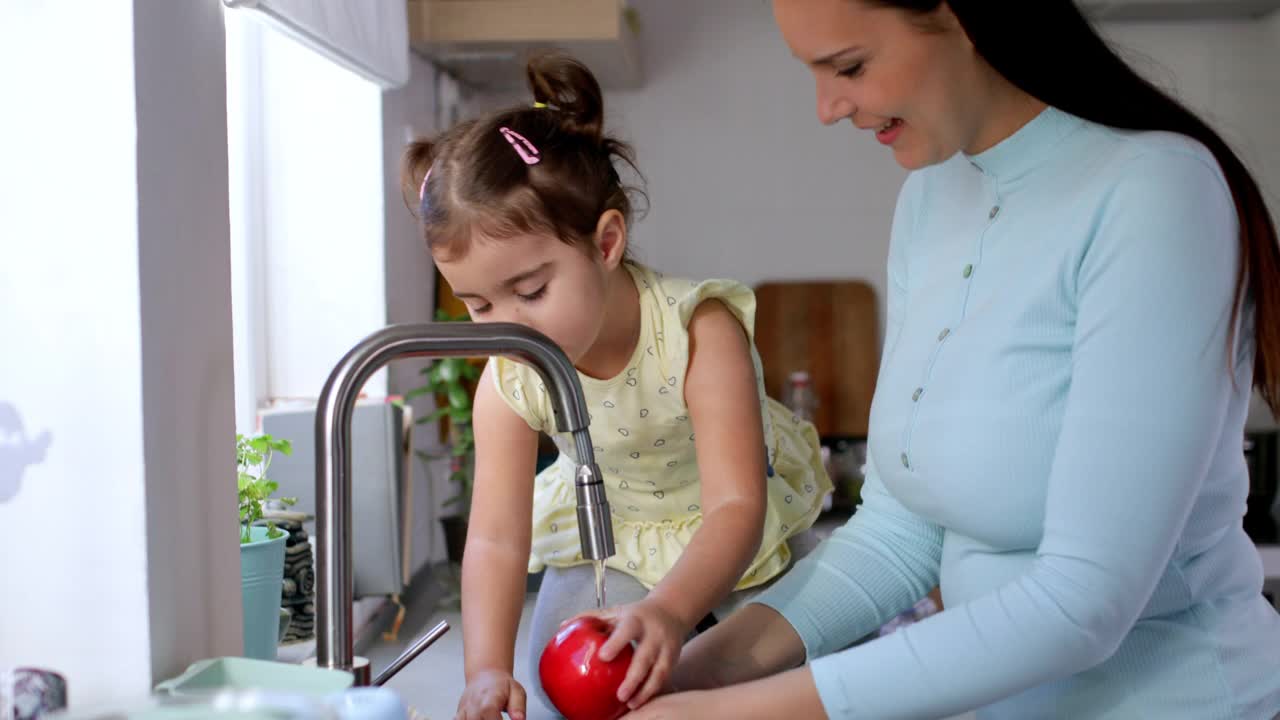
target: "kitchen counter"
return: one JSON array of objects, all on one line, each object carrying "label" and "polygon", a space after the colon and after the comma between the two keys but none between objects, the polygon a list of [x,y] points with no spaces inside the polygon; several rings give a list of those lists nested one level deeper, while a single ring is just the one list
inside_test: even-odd
[{"label": "kitchen counter", "polygon": [[[400,693],[405,702],[422,718],[429,720],[449,720],[454,717],[457,701],[465,684],[463,675],[461,617],[457,610],[439,611],[434,608],[438,593],[423,593],[423,597],[410,599],[409,609],[399,637],[395,642],[387,642],[380,639],[362,654],[370,658],[376,672],[391,662],[405,646],[442,619],[449,620],[452,629],[388,682],[388,686]],[[516,679],[528,688],[527,635],[536,594],[530,593],[526,597],[516,649]],[[545,706],[535,697],[530,697],[527,708],[527,720],[557,720],[559,715]],[[846,519],[819,522],[815,527],[821,533],[829,533]],[[974,714],[967,713],[948,720],[973,720]]]}]

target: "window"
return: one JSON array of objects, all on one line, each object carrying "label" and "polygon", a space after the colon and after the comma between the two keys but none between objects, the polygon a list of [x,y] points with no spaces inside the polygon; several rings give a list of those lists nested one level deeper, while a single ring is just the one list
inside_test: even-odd
[{"label": "window", "polygon": [[[227,74],[233,316],[235,345],[236,422],[238,432],[255,432],[258,409],[286,401],[314,401],[337,360],[359,339],[385,325],[382,88],[247,12],[227,11]],[[366,394],[386,394],[386,371],[381,371],[366,384]]]}]

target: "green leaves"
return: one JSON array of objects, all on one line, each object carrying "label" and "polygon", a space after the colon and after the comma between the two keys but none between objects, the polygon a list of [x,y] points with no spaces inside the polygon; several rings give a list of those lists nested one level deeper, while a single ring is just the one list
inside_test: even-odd
[{"label": "green leaves", "polygon": [[461,358],[449,358],[440,361],[435,364],[436,371],[435,375],[439,382],[444,383],[455,383],[461,378],[461,369],[458,365],[466,364],[457,362]]},{"label": "green leaves", "polygon": [[[266,472],[276,451],[291,456],[292,447],[290,442],[264,434],[252,438],[236,434],[238,503],[241,532],[240,543],[251,542],[250,527],[263,518],[265,504],[278,489],[278,483],[267,479]],[[271,522],[267,522],[268,537],[274,539],[284,534]],[[274,499],[288,507],[298,502],[296,498],[282,497]]]},{"label": "green leaves", "polygon": [[415,420],[415,424],[423,424],[437,421],[449,413],[450,409],[448,406],[438,408],[432,412]]},{"label": "green leaves", "polygon": [[423,385],[407,391],[404,395],[406,401],[425,395],[441,393],[448,395],[450,404],[455,407],[470,408],[470,396],[465,386],[465,381],[473,381],[479,378],[480,370],[465,358],[456,357],[440,359],[420,371],[427,378]]},{"label": "green leaves", "polygon": [[466,389],[459,385],[451,385],[448,390],[447,396],[451,408],[455,410],[465,410],[469,411],[471,408],[471,398]]}]

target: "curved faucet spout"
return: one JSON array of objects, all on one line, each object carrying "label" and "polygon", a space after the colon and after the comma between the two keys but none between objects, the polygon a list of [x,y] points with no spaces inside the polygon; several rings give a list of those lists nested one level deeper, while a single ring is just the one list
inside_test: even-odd
[{"label": "curved faucet spout", "polygon": [[354,594],[351,542],[351,419],[358,394],[369,377],[392,360],[407,357],[468,357],[511,356],[537,370],[548,390],[558,430],[573,433],[580,471],[578,475],[579,518],[587,517],[579,527],[585,558],[605,559],[614,553],[610,514],[588,430],[590,419],[575,368],[560,348],[546,336],[526,326],[508,323],[448,323],[397,324],[373,333],[354,346],[333,369],[319,397],[316,414],[317,607],[317,666],[351,670],[354,664],[352,614]]}]

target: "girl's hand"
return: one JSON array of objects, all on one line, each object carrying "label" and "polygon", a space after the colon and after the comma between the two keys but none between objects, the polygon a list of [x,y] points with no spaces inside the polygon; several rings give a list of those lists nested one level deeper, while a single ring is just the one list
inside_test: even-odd
[{"label": "girl's hand", "polygon": [[497,670],[485,670],[475,674],[467,684],[463,694],[459,701],[454,720],[501,720],[504,710],[512,720],[525,720],[526,694],[522,686],[508,672]]},{"label": "girl's hand", "polygon": [[667,682],[679,658],[681,648],[690,629],[654,599],[650,598],[634,603],[580,615],[600,618],[614,627],[609,638],[599,651],[599,658],[606,662],[612,661],[631,641],[636,641],[636,648],[628,672],[618,691],[618,699],[635,709],[666,688]]}]

